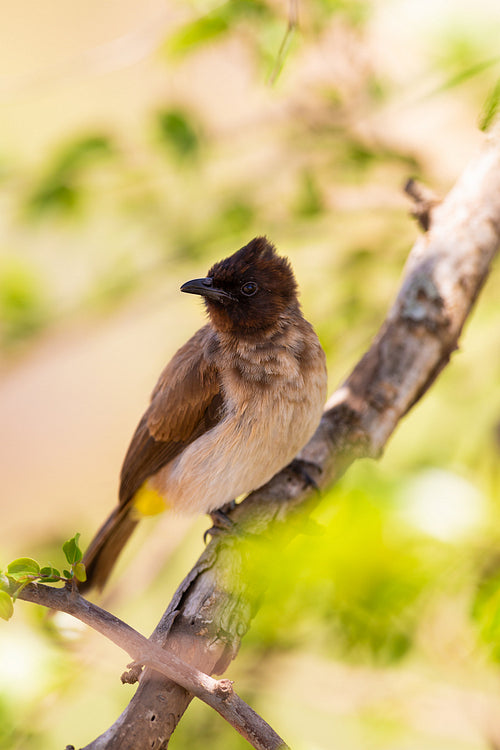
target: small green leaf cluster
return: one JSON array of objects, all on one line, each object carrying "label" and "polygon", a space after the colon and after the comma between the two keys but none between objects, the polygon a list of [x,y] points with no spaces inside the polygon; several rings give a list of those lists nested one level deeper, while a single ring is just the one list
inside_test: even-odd
[{"label": "small green leaf cluster", "polygon": [[7,620],[13,615],[13,604],[25,586],[31,583],[48,583],[77,581],[83,583],[86,579],[86,572],[84,563],[82,562],[83,554],[79,544],[80,533],[76,533],[74,537],[65,542],[62,548],[69,567],[61,572],[51,564],[42,566],[34,559],[27,557],[18,558],[9,563],[5,571],[0,572],[0,618]]}]

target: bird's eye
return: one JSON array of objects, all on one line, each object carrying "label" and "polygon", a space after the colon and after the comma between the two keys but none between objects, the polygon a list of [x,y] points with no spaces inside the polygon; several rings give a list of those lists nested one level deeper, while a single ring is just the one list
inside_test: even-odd
[{"label": "bird's eye", "polygon": [[246,296],[253,296],[258,290],[258,285],[254,282],[248,282],[244,284],[243,284],[241,288],[241,292]]}]

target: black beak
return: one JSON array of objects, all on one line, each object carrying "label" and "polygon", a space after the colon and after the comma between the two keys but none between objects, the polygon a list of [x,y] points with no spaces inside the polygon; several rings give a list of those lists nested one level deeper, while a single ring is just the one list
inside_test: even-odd
[{"label": "black beak", "polygon": [[233,299],[232,295],[221,289],[218,289],[213,286],[213,280],[210,276],[205,278],[196,279],[186,282],[181,286],[180,291],[192,294],[196,294],[201,296],[221,302]]}]

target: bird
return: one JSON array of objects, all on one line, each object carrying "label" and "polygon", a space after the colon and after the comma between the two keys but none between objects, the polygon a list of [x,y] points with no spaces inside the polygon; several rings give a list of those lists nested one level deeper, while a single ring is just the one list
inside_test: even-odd
[{"label": "bird", "polygon": [[259,236],[228,257],[212,265],[206,277],[189,281],[180,286],[180,292],[202,296],[209,319],[176,353],[160,375],[147,408],[134,433],[124,459],[120,477],[119,502],[90,543],[83,558],[87,577],[80,590],[103,589],[119,554],[141,518],[169,508],[177,512],[208,513],[214,518],[222,507],[260,487],[291,462],[311,438],[320,421],[326,396],[327,378],[325,355],[312,325],[304,318],[298,298],[298,286],[290,263],[265,236]]}]

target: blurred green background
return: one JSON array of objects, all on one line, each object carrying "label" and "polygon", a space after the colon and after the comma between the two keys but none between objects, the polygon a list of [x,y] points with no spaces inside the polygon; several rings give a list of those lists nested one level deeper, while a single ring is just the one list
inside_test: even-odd
[{"label": "blurred green background", "polygon": [[[299,28],[285,38],[291,4],[281,0],[232,0],[226,3],[165,0],[6,1],[0,28],[0,388],[1,566],[22,554],[61,566],[61,543],[80,530],[84,547],[115,501],[119,468],[131,435],[163,364],[203,320],[202,307],[178,287],[258,234],[267,234],[292,261],[301,286],[303,306],[328,355],[331,393],[368,346],[395,295],[407,253],[418,232],[400,187],[413,175],[445,194],[481,143],[481,130],[495,114],[500,93],[500,5],[493,0],[310,0],[299,4]],[[320,504],[314,518],[324,528],[320,537],[298,537],[276,562],[269,593],[228,673],[239,691],[296,750],[421,750],[483,750],[500,747],[500,468],[500,314],[498,265],[480,298],[459,351],[424,401],[404,420],[380,462],[358,462]],[[13,620],[0,624],[0,746],[7,749],[42,750],[88,743],[114,720],[133,693],[118,681],[127,659],[119,650],[61,616],[48,619],[34,606],[18,602]],[[158,524],[143,522],[102,602],[147,635],[153,628],[177,584],[201,552],[206,519],[164,517]],[[211,710],[195,701],[171,741],[172,750],[192,748],[242,749],[248,745]]]}]

